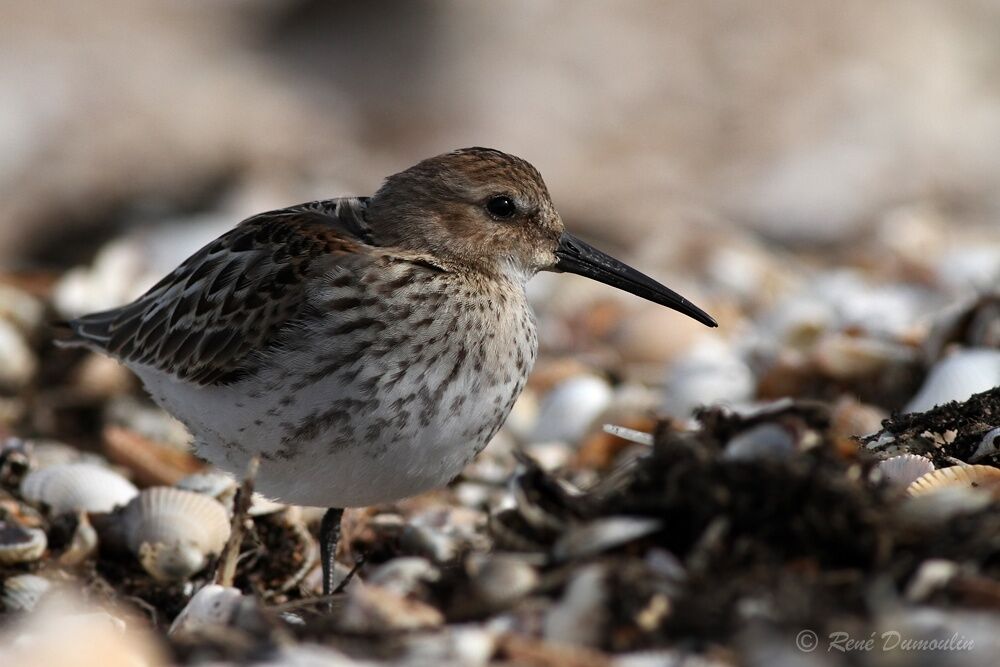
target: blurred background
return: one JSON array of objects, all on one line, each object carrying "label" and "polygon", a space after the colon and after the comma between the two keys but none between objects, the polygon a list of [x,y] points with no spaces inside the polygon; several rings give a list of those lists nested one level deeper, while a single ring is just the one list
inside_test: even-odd
[{"label": "blurred background", "polygon": [[626,247],[653,241],[666,246],[694,228],[751,230],[784,245],[857,243],[900,210],[946,216],[949,224],[1000,227],[1000,3],[990,0],[846,0],[608,2],[535,0],[472,3],[437,1],[324,2],[301,0],[22,2],[6,0],[0,30],[0,262],[7,267],[58,266],[85,258],[119,230],[217,211],[231,225],[247,214],[312,198],[373,192],[382,177],[431,155],[467,145],[492,146],[523,156],[541,169],[563,214],[575,228]]}]

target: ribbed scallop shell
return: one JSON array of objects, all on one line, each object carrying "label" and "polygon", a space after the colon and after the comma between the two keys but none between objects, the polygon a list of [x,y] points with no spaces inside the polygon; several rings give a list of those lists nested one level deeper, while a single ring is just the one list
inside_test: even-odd
[{"label": "ribbed scallop shell", "polygon": [[913,454],[903,454],[879,462],[877,469],[881,477],[892,487],[898,489],[905,489],[919,478],[935,470],[933,463],[925,457]]},{"label": "ribbed scallop shell", "polygon": [[209,496],[170,487],[154,487],[143,491],[127,505],[123,514],[123,526],[128,547],[135,553],[146,570],[156,579],[162,581],[177,581],[185,579],[204,567],[210,555],[217,554],[222,550],[230,534],[230,525],[224,506]]},{"label": "ribbed scallop shell", "polygon": [[88,463],[66,463],[54,465],[31,472],[26,476],[21,485],[21,495],[31,503],[47,506],[53,515],[76,511],[99,512],[108,512],[117,507],[127,503],[139,493],[136,487],[121,475],[99,465]]},{"label": "ribbed scallop shell", "polygon": [[48,579],[32,574],[22,574],[9,577],[4,581],[2,586],[3,590],[0,596],[5,611],[12,612],[27,612],[34,608],[43,595],[49,591],[52,585]]},{"label": "ribbed scallop shell", "polygon": [[12,523],[0,521],[0,565],[9,565],[33,561],[39,559],[47,547],[47,538],[45,532],[39,529],[25,527]]},{"label": "ribbed scallop shell", "polygon": [[1000,469],[983,465],[968,465],[966,466],[955,466],[936,470],[920,477],[907,487],[907,493],[911,496],[917,496],[936,491],[948,487],[955,487],[980,488],[1000,492]]}]

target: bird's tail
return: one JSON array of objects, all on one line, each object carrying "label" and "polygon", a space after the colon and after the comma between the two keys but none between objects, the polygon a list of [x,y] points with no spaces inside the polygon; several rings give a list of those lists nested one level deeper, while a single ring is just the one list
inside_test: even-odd
[{"label": "bird's tail", "polygon": [[110,329],[118,314],[116,310],[111,310],[88,315],[78,318],[66,320],[58,320],[50,322],[50,328],[53,339],[57,345],[69,347],[82,345],[102,350],[106,350],[111,337]]}]

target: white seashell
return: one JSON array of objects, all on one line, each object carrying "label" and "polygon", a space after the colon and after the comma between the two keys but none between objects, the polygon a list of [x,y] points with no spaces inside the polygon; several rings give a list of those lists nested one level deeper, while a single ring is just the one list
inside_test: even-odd
[{"label": "white seashell", "polygon": [[24,291],[9,285],[0,284],[0,318],[13,322],[22,331],[29,334],[37,330],[43,322],[45,310],[43,303],[38,299]]},{"label": "white seashell", "polygon": [[128,369],[112,358],[97,354],[89,354],[73,372],[71,380],[76,392],[90,400],[105,400],[128,393],[134,387],[135,377]]},{"label": "white seashell", "polygon": [[526,387],[516,400],[503,427],[519,440],[526,440],[537,425],[539,412],[539,402],[535,392],[532,388]]},{"label": "white seashell", "polygon": [[606,604],[608,595],[606,578],[603,566],[596,564],[582,567],[577,570],[568,585],[562,599],[548,609],[543,620],[543,636],[548,641],[556,643],[579,646],[597,646],[602,641],[603,631],[609,611]]},{"label": "white seashell", "polygon": [[995,454],[1000,450],[1000,428],[995,428],[985,433],[976,450],[969,458],[969,461],[976,461]]},{"label": "white seashell", "polygon": [[832,306],[810,295],[799,294],[784,299],[762,318],[761,323],[762,333],[768,341],[776,340],[794,346],[801,346],[810,344],[824,331],[832,327],[835,317]]},{"label": "white seashell", "polygon": [[654,573],[665,581],[679,582],[684,581],[687,577],[687,572],[683,563],[679,558],[672,553],[662,548],[655,547],[648,550],[643,560],[646,566]]},{"label": "white seashell", "polygon": [[20,491],[23,497],[31,503],[47,507],[53,515],[79,511],[94,512],[108,512],[128,502],[138,494],[137,488],[122,476],[105,467],[89,463],[66,463],[54,465],[29,473],[22,482]]},{"label": "white seashell", "polygon": [[835,333],[823,336],[817,343],[813,351],[813,358],[817,368],[829,377],[845,380],[874,375],[889,366],[912,362],[916,357],[915,350],[890,342],[873,338],[865,338]]},{"label": "white seashell", "polygon": [[24,527],[10,522],[0,521],[0,565],[10,565],[38,560],[44,552],[47,546],[47,538],[45,532],[39,529]]},{"label": "white seashell", "polygon": [[366,580],[370,584],[381,587],[400,596],[407,596],[418,590],[422,584],[434,582],[440,580],[440,571],[427,559],[419,557],[399,557],[391,560],[375,568]]},{"label": "white seashell", "polygon": [[570,445],[563,442],[536,442],[524,446],[524,452],[534,460],[542,470],[549,472],[568,466],[573,458],[574,452]]},{"label": "white seashell", "polygon": [[1000,275],[1000,247],[995,243],[987,243],[975,244],[967,243],[938,254],[935,268],[937,283],[953,291],[965,291],[971,288],[981,291],[995,289]]},{"label": "white seashell", "polygon": [[758,460],[762,459],[779,460],[788,458],[795,452],[796,442],[791,432],[786,428],[774,423],[762,423],[738,433],[729,440],[722,455],[725,460]]},{"label": "white seashell", "polygon": [[[458,625],[452,624],[435,633],[421,633],[408,636],[405,640],[405,652],[401,662],[408,665],[483,667],[495,662],[492,658],[497,652],[497,633],[472,624]],[[331,661],[308,663],[313,665],[327,667],[357,667],[356,663],[345,659],[341,662]],[[297,665],[306,663],[293,663]]]},{"label": "white seashell", "polygon": [[175,484],[175,488],[195,492],[212,497],[224,504],[231,503],[238,487],[237,483],[231,475],[218,471],[212,471],[194,473],[183,478]]},{"label": "white seashell", "polygon": [[904,407],[904,412],[921,412],[952,401],[965,401],[974,394],[986,391],[1000,385],[1000,350],[980,348],[962,350],[937,362],[932,368],[922,387],[914,398]]},{"label": "white seashell", "polygon": [[467,568],[472,579],[472,584],[479,598],[491,608],[501,608],[511,605],[532,592],[539,583],[540,577],[535,568],[523,559],[514,556],[494,554],[488,555],[477,554],[467,560]]},{"label": "white seashell", "polygon": [[613,424],[604,424],[603,427],[604,432],[634,443],[646,446],[652,446],[654,442],[654,438],[653,434]]},{"label": "white seashell", "polygon": [[794,272],[794,268],[764,245],[748,239],[732,239],[727,236],[726,243],[714,244],[705,262],[704,270],[707,276],[724,294],[737,296],[741,302],[756,305],[774,298],[774,295],[782,292],[797,278]]},{"label": "white seashell", "polygon": [[656,532],[661,529],[663,524],[660,520],[640,517],[620,516],[613,516],[595,520],[585,524],[571,526],[559,539],[553,547],[553,557],[559,560],[585,558],[618,547]]},{"label": "white seashell", "polygon": [[452,560],[457,556],[461,543],[455,536],[437,528],[423,525],[405,525],[400,536],[400,544],[405,549],[426,556],[436,563],[445,563]]},{"label": "white seashell", "polygon": [[[192,473],[174,485],[175,488],[211,496],[223,504],[231,516],[233,512],[233,500],[239,485],[231,475],[217,470]],[[263,516],[284,510],[289,506],[267,498],[255,492],[249,508],[246,513],[250,516]]]},{"label": "white seashell", "polygon": [[222,626],[239,625],[238,621],[239,617],[253,611],[255,603],[253,599],[243,595],[239,589],[215,584],[208,584],[197,591],[173,622],[168,633],[171,636],[200,631],[207,626]]},{"label": "white seashell", "polygon": [[62,316],[75,317],[91,312],[109,309],[126,303],[141,294],[151,283],[147,274],[149,258],[138,243],[129,239],[119,239],[104,246],[96,256],[92,267],[79,267],[65,273],[53,289],[52,298],[54,306]]},{"label": "white seashell", "polygon": [[248,510],[247,514],[252,517],[256,517],[263,516],[280,512],[288,508],[288,505],[269,499],[258,493],[253,493],[251,500],[251,505]]},{"label": "white seashell", "polygon": [[533,442],[559,441],[573,443],[581,439],[611,401],[613,396],[612,390],[603,379],[588,375],[581,375],[564,381],[555,386],[544,398],[541,404],[537,424],[529,439]]},{"label": "white seashell", "polygon": [[182,423],[160,408],[143,404],[130,395],[116,396],[107,402],[105,410],[105,421],[112,424],[121,425],[155,442],[187,451],[190,440],[190,435]]},{"label": "white seashell", "polygon": [[811,297],[831,305],[836,315],[835,328],[857,328],[871,333],[894,337],[904,334],[926,312],[930,295],[928,290],[909,285],[897,284],[875,284],[857,271],[840,269],[828,272],[816,278],[811,285]]},{"label": "white seashell", "polygon": [[935,592],[941,589],[961,571],[960,566],[954,561],[943,559],[929,559],[922,562],[906,588],[905,597],[909,602],[921,602],[926,600]]},{"label": "white seashell", "polygon": [[899,507],[899,519],[901,524],[920,530],[935,531],[959,515],[980,511],[994,502],[992,495],[978,488],[958,486],[941,487],[937,492],[907,497]]},{"label": "white seashell", "polygon": [[636,305],[636,309],[625,316],[614,338],[613,343],[616,349],[621,351],[622,358],[626,363],[656,367],[668,362],[684,354],[698,339],[707,334],[708,330],[695,320],[688,318],[679,318],[668,309],[640,302]]},{"label": "white seashell", "polygon": [[422,602],[401,596],[380,587],[369,585],[361,585],[348,592],[341,619],[345,629],[361,632],[411,631],[416,630],[423,630],[440,626],[444,623],[444,616],[435,608]]},{"label": "white seashell", "polygon": [[707,405],[722,404],[733,405],[753,399],[756,389],[756,380],[749,366],[727,345],[715,339],[707,339],[694,347],[689,353],[670,366],[664,384],[663,410],[667,415],[680,419],[689,419],[696,408]]},{"label": "white seashell", "polygon": [[31,459],[35,468],[40,469],[49,467],[59,464],[86,461],[100,465],[104,462],[103,458],[95,454],[85,453],[74,447],[58,441],[51,440],[31,441]]},{"label": "white seashell", "polygon": [[98,545],[98,536],[96,531],[89,521],[88,516],[85,512],[79,512],[77,518],[77,525],[69,545],[58,558],[59,565],[70,567],[80,564],[96,553]]},{"label": "white seashell", "polygon": [[3,604],[3,609],[9,612],[27,612],[32,610],[40,600],[52,587],[51,582],[46,578],[31,574],[21,574],[10,577],[3,581],[0,599]]},{"label": "white seashell", "polygon": [[186,579],[204,567],[209,556],[220,553],[230,535],[230,524],[225,508],[217,501],[205,495],[169,487],[154,487],[143,491],[126,506],[122,516],[122,521],[128,547],[136,554],[147,572],[159,581],[174,581]]},{"label": "white seashell", "polygon": [[879,437],[866,445],[866,449],[871,450],[882,450],[891,446],[896,440],[896,435],[890,432],[886,431],[877,436]]},{"label": "white seashell", "polygon": [[461,551],[487,547],[488,541],[482,531],[487,521],[487,515],[484,511],[460,507],[449,507],[431,510],[412,515],[399,534],[400,545],[411,553],[427,557],[433,562],[440,563],[453,560]]},{"label": "white seashell", "polygon": [[34,376],[37,366],[37,361],[32,351],[19,330],[12,322],[0,318],[0,387],[16,390],[22,388],[28,384]]},{"label": "white seashell", "polygon": [[935,470],[922,476],[910,484],[907,488],[907,493],[911,496],[917,496],[938,492],[943,488],[954,487],[989,490],[1000,493],[1000,469],[983,465],[963,465]]},{"label": "white seashell", "polygon": [[893,488],[904,490],[920,477],[934,471],[934,465],[930,460],[923,456],[912,454],[903,454],[879,462],[873,471],[873,478],[883,479]]},{"label": "white seashell", "polygon": [[[231,475],[220,471],[211,470],[206,472],[194,473],[185,477],[175,484],[175,488],[194,492],[213,497],[226,507],[231,516],[233,509],[233,502],[239,485]],[[248,515],[252,517],[261,516],[278,512],[286,509],[288,505],[271,500],[258,493],[254,493]]]},{"label": "white seashell", "polygon": [[968,346],[992,349],[1000,348],[1000,290],[993,291],[949,306],[936,315],[933,327],[924,342],[923,348],[928,359],[939,359],[949,344],[958,343]]}]

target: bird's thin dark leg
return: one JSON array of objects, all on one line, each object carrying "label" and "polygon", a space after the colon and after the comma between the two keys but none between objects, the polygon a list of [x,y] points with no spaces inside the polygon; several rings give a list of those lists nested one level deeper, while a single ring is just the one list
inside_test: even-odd
[{"label": "bird's thin dark leg", "polygon": [[334,575],[336,551],[340,536],[343,509],[337,508],[329,508],[325,513],[321,521],[319,538],[320,544],[320,552],[323,580],[323,596],[331,595],[334,589],[333,579]]}]

